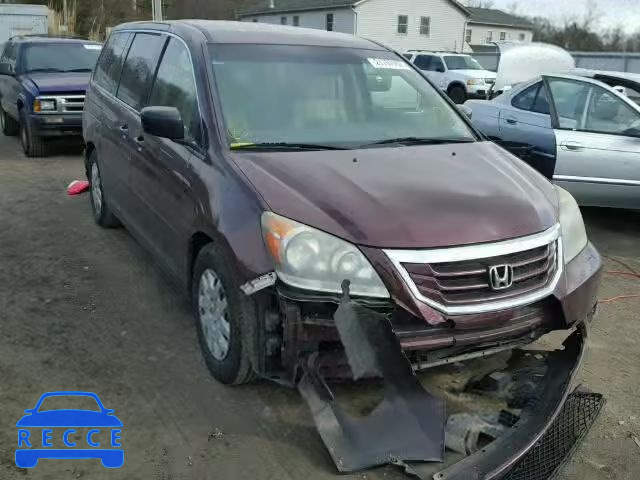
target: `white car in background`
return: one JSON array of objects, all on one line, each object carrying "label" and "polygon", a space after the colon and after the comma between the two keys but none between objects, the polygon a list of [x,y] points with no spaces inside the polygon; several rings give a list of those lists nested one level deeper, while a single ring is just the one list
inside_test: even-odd
[{"label": "white car in background", "polygon": [[485,69],[479,62],[469,55],[456,53],[426,51],[422,50],[409,50],[403,55],[429,78],[433,82],[448,94],[455,103],[462,104],[468,99],[484,99],[492,88],[496,78],[495,73]]}]

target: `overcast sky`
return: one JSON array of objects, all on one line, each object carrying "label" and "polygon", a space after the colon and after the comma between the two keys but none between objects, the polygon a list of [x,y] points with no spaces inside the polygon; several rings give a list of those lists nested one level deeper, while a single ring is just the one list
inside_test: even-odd
[{"label": "overcast sky", "polygon": [[[518,13],[531,16],[540,16],[550,18],[551,20],[562,21],[573,16],[583,16],[588,2],[584,0],[494,0],[495,8],[507,9],[512,5],[517,5]],[[628,32],[634,32],[640,29],[640,0],[595,0],[599,14],[598,28],[608,28],[620,25]]]}]

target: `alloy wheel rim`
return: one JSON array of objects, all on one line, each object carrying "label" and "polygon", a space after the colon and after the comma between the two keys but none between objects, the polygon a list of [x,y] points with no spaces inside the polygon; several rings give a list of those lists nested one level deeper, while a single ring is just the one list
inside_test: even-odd
[{"label": "alloy wheel rim", "polygon": [[227,295],[217,274],[212,269],[208,269],[203,272],[200,278],[198,297],[198,309],[204,340],[211,354],[216,360],[221,361],[225,359],[229,353],[230,341],[230,324],[228,320],[228,306]]},{"label": "alloy wheel rim", "polygon": [[95,210],[98,215],[101,213],[102,207],[102,195],[101,182],[99,170],[97,164],[93,162],[91,169],[91,192],[93,204]]}]

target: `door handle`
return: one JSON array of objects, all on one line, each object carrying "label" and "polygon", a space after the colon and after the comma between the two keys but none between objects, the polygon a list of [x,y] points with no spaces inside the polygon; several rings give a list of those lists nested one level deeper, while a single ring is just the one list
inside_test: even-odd
[{"label": "door handle", "polygon": [[516,119],[512,118],[506,118],[506,123],[510,124],[511,125],[515,125],[519,122]]},{"label": "door handle", "polygon": [[138,153],[139,152],[141,152],[143,148],[144,144],[144,138],[143,136],[139,136],[134,139]]},{"label": "door handle", "polygon": [[127,124],[121,124],[119,127],[119,131],[120,129],[122,139],[126,139],[128,136],[129,129]]},{"label": "door handle", "polygon": [[574,151],[582,151],[584,146],[580,143],[576,142],[565,142],[561,144],[561,147],[563,147],[567,150]]}]

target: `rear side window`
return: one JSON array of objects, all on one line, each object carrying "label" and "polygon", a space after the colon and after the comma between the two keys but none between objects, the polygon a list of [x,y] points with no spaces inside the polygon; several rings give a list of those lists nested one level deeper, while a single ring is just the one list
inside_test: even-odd
[{"label": "rear side window", "polygon": [[194,72],[188,50],[181,41],[171,38],[159,66],[155,82],[152,89],[149,104],[155,106],[168,106],[177,108],[180,112],[185,126],[185,138],[196,143],[200,143],[200,116],[198,108],[197,93],[194,77]]},{"label": "rear side window", "polygon": [[158,34],[142,33],[137,33],[134,38],[123,67],[119,85],[116,96],[121,100],[133,108],[137,110],[141,108],[147,97],[157,63],[165,41],[166,37]]},{"label": "rear side window", "polygon": [[433,57],[429,55],[418,55],[416,58],[414,63],[416,67],[420,69],[421,70],[429,70],[431,63],[431,61]]},{"label": "rear side window", "polygon": [[119,80],[125,53],[125,49],[132,34],[124,32],[116,32],[110,36],[103,50],[95,70],[94,77],[94,82],[111,93],[115,92]]},{"label": "rear side window", "polygon": [[523,110],[531,110],[535,102],[540,83],[536,83],[526,89],[515,97],[511,102],[513,107]]}]

